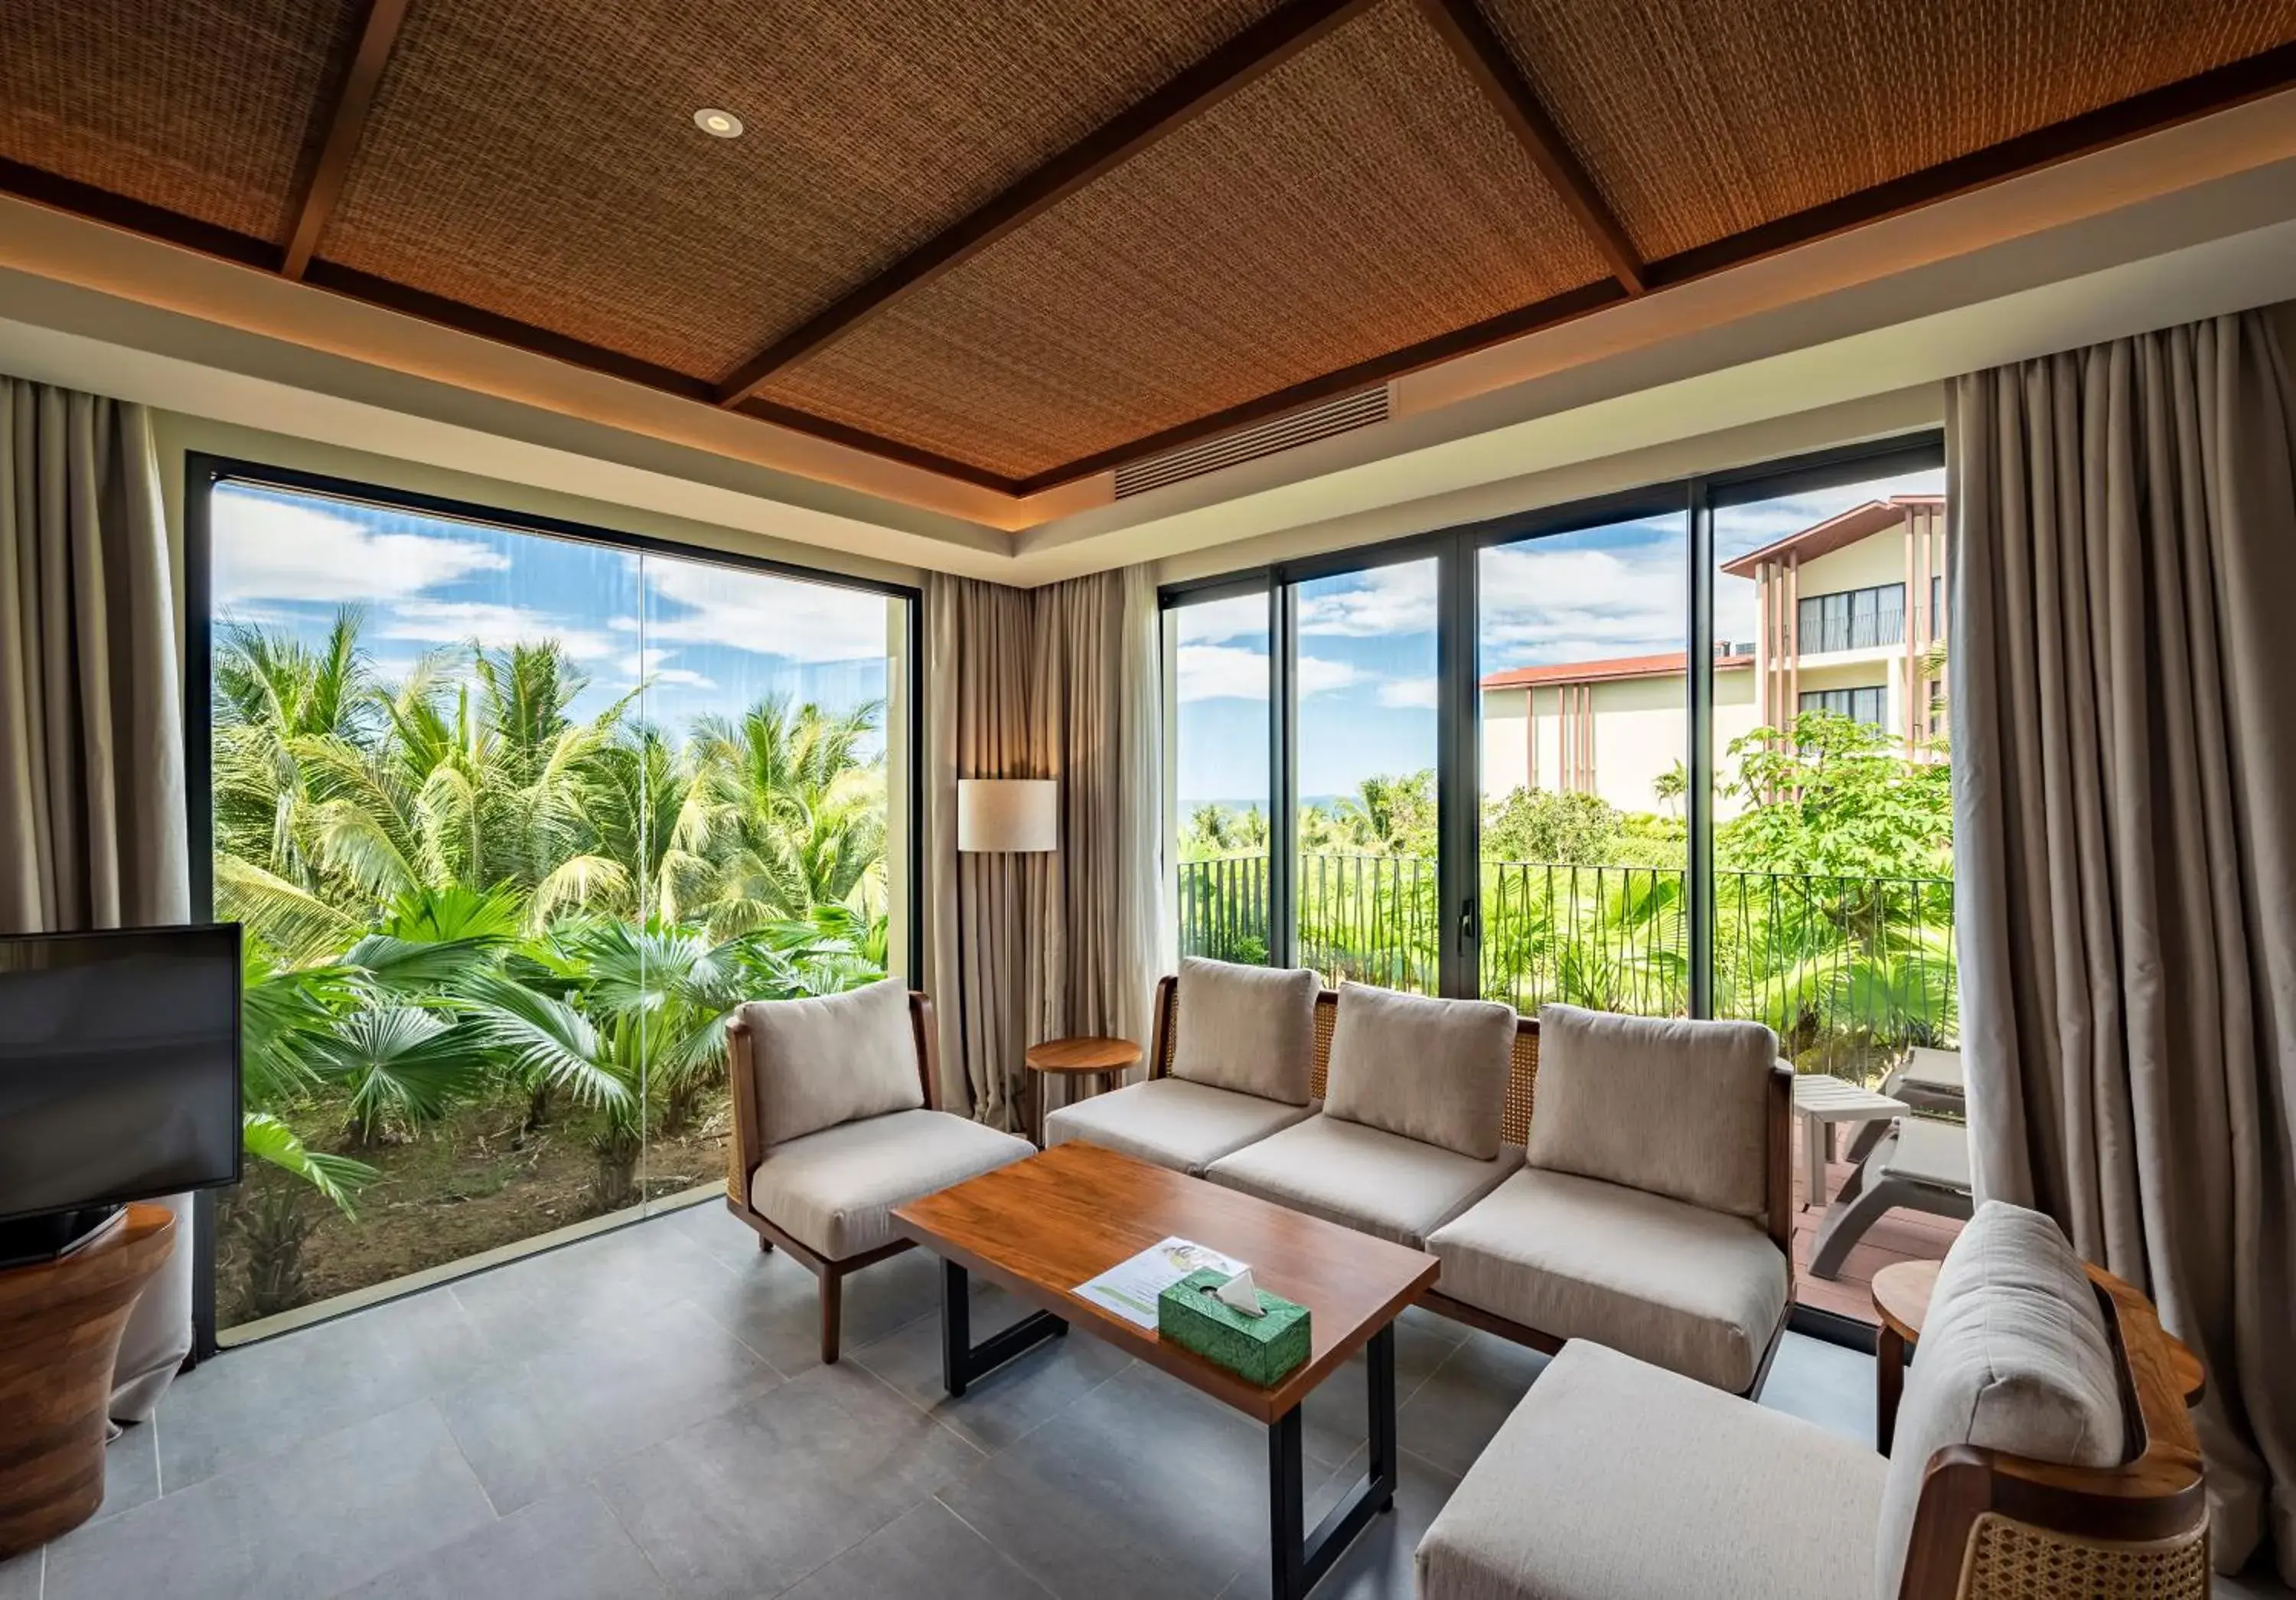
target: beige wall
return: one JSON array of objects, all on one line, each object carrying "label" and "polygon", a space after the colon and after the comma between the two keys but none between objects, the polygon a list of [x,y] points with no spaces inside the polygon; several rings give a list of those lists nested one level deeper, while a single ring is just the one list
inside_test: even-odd
[{"label": "beige wall", "polygon": [[1800,596],[1804,600],[1819,595],[1903,582],[1905,578],[1903,523],[1800,564]]},{"label": "beige wall", "polygon": [[[1605,681],[1592,685],[1595,792],[1621,811],[1662,813],[1676,809],[1660,801],[1654,790],[1658,779],[1687,756],[1687,725],[1685,681],[1677,676]],[[1538,788],[1561,787],[1563,731],[1558,688],[1543,685],[1533,693],[1533,726],[1525,728],[1525,689],[1494,689],[1482,693],[1481,789],[1486,797],[1498,798],[1528,783],[1530,739],[1538,740]],[[1727,744],[1755,726],[1754,673],[1748,668],[1717,672],[1715,678],[1714,751],[1718,767],[1726,764]],[[1734,801],[1723,799],[1718,814],[1734,814]]]}]

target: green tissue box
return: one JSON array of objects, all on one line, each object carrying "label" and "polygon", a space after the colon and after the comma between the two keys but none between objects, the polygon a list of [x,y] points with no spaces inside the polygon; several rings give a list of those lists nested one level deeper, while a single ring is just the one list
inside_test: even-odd
[{"label": "green tissue box", "polygon": [[1160,1335],[1259,1385],[1273,1385],[1307,1360],[1310,1351],[1310,1316],[1308,1309],[1262,1290],[1257,1291],[1265,1316],[1256,1318],[1246,1317],[1219,1301],[1214,1292],[1226,1281],[1227,1275],[1213,1269],[1201,1269],[1160,1292],[1157,1311]]}]

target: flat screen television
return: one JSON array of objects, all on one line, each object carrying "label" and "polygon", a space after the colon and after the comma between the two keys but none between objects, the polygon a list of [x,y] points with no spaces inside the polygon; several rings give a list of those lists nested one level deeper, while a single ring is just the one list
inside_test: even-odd
[{"label": "flat screen television", "polygon": [[234,1183],[241,1173],[241,963],[239,927],[236,923],[0,937],[0,1259],[53,1254],[122,1202]]}]

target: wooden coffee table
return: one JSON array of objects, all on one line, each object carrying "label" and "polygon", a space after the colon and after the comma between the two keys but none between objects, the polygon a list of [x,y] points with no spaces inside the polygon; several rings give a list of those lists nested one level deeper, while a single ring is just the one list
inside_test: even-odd
[{"label": "wooden coffee table", "polygon": [[[961,1396],[972,1381],[1073,1324],[1260,1422],[1268,1432],[1273,1592],[1277,1600],[1300,1600],[1374,1515],[1391,1507],[1398,1478],[1393,1319],[1437,1277],[1436,1258],[1087,1144],[1074,1141],[893,1209],[897,1227],[944,1260],[943,1345],[945,1387]],[[1252,1384],[1071,1292],[1074,1288],[1169,1235],[1188,1238],[1249,1263],[1258,1285],[1309,1308],[1312,1342],[1308,1360],[1272,1388]],[[1359,1348],[1367,1353],[1370,1467],[1315,1530],[1306,1530],[1300,1402]],[[1039,1309],[976,1345],[969,1332],[969,1274],[976,1272]]]}]

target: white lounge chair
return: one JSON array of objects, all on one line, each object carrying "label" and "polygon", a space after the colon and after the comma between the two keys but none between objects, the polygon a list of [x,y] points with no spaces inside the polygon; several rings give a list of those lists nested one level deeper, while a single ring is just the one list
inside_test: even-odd
[{"label": "white lounge chair", "polygon": [[1918,1116],[1899,1118],[1888,1136],[1853,1172],[1829,1209],[1815,1241],[1809,1269],[1817,1278],[1834,1279],[1846,1256],[1872,1225],[1890,1210],[1906,1209],[1966,1221],[1972,1215],[1972,1185],[1965,1124]]},{"label": "white lounge chair", "polygon": [[[1962,1056],[1958,1049],[1913,1046],[1886,1077],[1879,1091],[1882,1095],[1902,1101],[1915,1109],[1965,1119],[1966,1094]],[[1890,1129],[1885,1122],[1861,1128],[1850,1142],[1848,1158],[1853,1164],[1862,1162]]]}]

